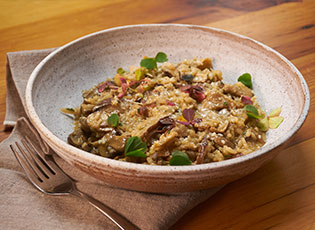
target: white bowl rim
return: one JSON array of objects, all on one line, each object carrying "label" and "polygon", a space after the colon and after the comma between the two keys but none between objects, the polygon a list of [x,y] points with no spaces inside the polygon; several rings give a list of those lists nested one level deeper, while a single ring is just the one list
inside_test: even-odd
[{"label": "white bowl rim", "polygon": [[[26,112],[32,123],[40,133],[45,135],[50,141],[68,152],[75,152],[83,157],[83,158],[100,166],[109,166],[122,170],[121,172],[132,170],[146,174],[153,173],[155,174],[176,172],[183,173],[191,173],[195,171],[214,170],[219,168],[223,168],[248,161],[272,150],[279,146],[288,140],[293,134],[299,130],[306,118],[310,107],[310,93],[306,82],[299,70],[286,58],[282,54],[260,42],[246,36],[225,30],[211,27],[197,25],[183,24],[137,24],[133,25],[129,25],[116,27],[107,29],[89,34],[72,41],[56,49],[41,61],[36,67],[31,74],[26,87],[25,100],[26,98]],[[95,155],[77,148],[63,141],[53,134],[48,128],[44,126],[36,112],[32,102],[32,90],[34,82],[38,73],[48,61],[58,53],[70,46],[87,38],[103,33],[135,27],[175,27],[185,27],[195,29],[197,28],[208,31],[214,31],[223,33],[237,37],[252,42],[270,52],[274,53],[290,67],[298,76],[301,82],[304,92],[305,100],[303,110],[294,127],[288,132],[274,143],[260,149],[250,154],[235,158],[218,162],[194,165],[182,166],[171,166],[149,165],[120,161]],[[83,163],[84,161],[77,158],[76,160]]]}]

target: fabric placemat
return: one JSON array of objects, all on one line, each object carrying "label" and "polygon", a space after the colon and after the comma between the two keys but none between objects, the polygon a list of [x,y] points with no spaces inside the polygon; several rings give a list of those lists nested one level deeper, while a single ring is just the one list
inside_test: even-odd
[{"label": "fabric placemat", "polygon": [[[55,49],[27,51],[7,53],[7,73],[6,77],[7,85],[6,112],[4,123],[5,128],[15,127],[10,136],[0,144],[0,229],[55,229],[120,229],[86,202],[74,196],[52,196],[41,193],[31,185],[19,166],[9,146],[27,135],[37,141],[38,145],[44,148],[49,148],[39,137],[39,135],[28,120],[24,108],[25,103],[24,98],[26,84],[31,73],[38,63]],[[221,187],[213,188],[208,190],[185,193],[169,194],[158,194],[139,192],[111,187],[75,168],[60,158],[55,153],[54,158],[58,165],[68,174],[77,181],[78,188],[119,212],[141,229],[168,229],[188,211],[217,192]]]}]

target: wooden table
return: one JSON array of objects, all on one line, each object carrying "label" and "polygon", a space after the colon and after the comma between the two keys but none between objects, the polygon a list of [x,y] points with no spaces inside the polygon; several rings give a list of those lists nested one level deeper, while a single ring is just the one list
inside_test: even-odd
[{"label": "wooden table", "polygon": [[303,74],[307,82],[312,96],[310,112],[305,123],[295,136],[286,149],[280,152],[277,158],[254,173],[228,185],[217,194],[189,212],[171,228],[174,229],[315,229],[315,124],[314,120],[315,108],[315,1],[309,0],[300,1],[243,0],[239,1],[225,0],[131,0],[88,0],[53,0],[0,0],[0,131],[0,140],[5,139],[9,134],[2,125],[5,113],[5,71],[6,53],[12,51],[39,49],[60,46],[74,39],[92,32],[120,25],[147,23],[182,23],[203,25],[221,28],[249,36],[275,49],[292,61]]}]

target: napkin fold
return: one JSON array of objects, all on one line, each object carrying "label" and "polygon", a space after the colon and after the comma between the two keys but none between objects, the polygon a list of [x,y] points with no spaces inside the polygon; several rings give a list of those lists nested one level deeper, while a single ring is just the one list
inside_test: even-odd
[{"label": "napkin fold", "polygon": [[[49,148],[40,138],[37,132],[28,120],[24,108],[25,102],[24,97],[26,84],[31,73],[38,63],[54,49],[27,51],[7,53],[7,74],[6,79],[7,83],[6,114],[4,122],[5,129],[14,128],[10,136],[0,144],[0,229],[44,229],[48,230],[53,229],[120,229],[86,202],[74,196],[52,196],[41,193],[31,185],[19,166],[9,146],[19,141],[26,135],[37,141],[38,146]],[[92,196],[119,212],[141,229],[168,229],[188,211],[214,194],[219,191],[220,187],[195,192],[171,194],[156,194],[132,191],[109,186],[70,165],[55,154],[54,158],[58,165],[69,175],[77,181],[77,185],[80,190]]]}]

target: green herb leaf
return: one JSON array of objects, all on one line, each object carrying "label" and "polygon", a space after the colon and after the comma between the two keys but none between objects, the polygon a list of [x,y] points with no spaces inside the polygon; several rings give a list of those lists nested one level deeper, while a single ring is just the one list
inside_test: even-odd
[{"label": "green herb leaf", "polygon": [[185,152],[179,151],[175,151],[172,153],[172,157],[169,163],[171,165],[191,165],[191,162],[188,156]]},{"label": "green herb leaf", "polygon": [[249,73],[245,73],[239,77],[238,80],[238,81],[242,83],[249,88],[252,88],[252,84],[251,75]]},{"label": "green herb leaf", "polygon": [[146,58],[141,60],[140,65],[142,67],[146,67],[148,69],[152,69],[157,68],[157,62],[162,63],[168,61],[167,56],[165,53],[161,52],[160,52],[154,57],[156,58]]},{"label": "green herb leaf", "polygon": [[115,127],[117,127],[119,124],[119,116],[115,113],[112,114],[112,115],[108,117],[107,121],[108,125]]},{"label": "green herb leaf", "polygon": [[137,136],[133,136],[133,137],[128,138],[125,148],[125,154],[126,156],[141,157],[146,157],[146,153],[145,155],[146,149],[147,147],[145,142],[141,142],[143,141]]},{"label": "green herb leaf", "polygon": [[261,131],[265,132],[268,131],[269,128],[268,119],[267,117],[264,118],[258,121],[257,126],[260,130]]},{"label": "green herb leaf", "polygon": [[153,69],[157,67],[157,63],[155,59],[153,58],[144,58],[146,59],[142,59],[140,63],[140,66],[145,67],[148,69]]},{"label": "green herb leaf", "polygon": [[244,109],[247,113],[248,116],[253,118],[260,119],[261,119],[265,116],[260,116],[256,107],[252,105],[246,105],[245,104]]},{"label": "green herb leaf", "polygon": [[167,56],[165,53],[161,52],[159,52],[156,56],[155,58],[156,62],[162,63],[168,61]]},{"label": "green herb leaf", "polygon": [[133,157],[146,157],[146,155],[142,149],[137,150],[133,151],[132,151],[125,154],[126,156]]},{"label": "green herb leaf", "polygon": [[76,111],[72,108],[67,108],[65,109],[72,112]]},{"label": "green herb leaf", "polygon": [[117,73],[119,74],[123,74],[127,72],[122,68],[121,67],[117,69]]},{"label": "green herb leaf", "polygon": [[257,119],[261,119],[265,116],[260,115],[262,116],[258,115],[256,115],[249,112],[247,112],[247,115],[250,117]]},{"label": "green herb leaf", "polygon": [[255,115],[259,115],[258,111],[256,107],[252,105],[245,105],[244,108],[246,111],[251,113]]},{"label": "green herb leaf", "polygon": [[274,129],[278,128],[281,123],[283,122],[284,118],[285,117],[279,116],[275,117],[270,117],[269,120],[269,128]]}]

